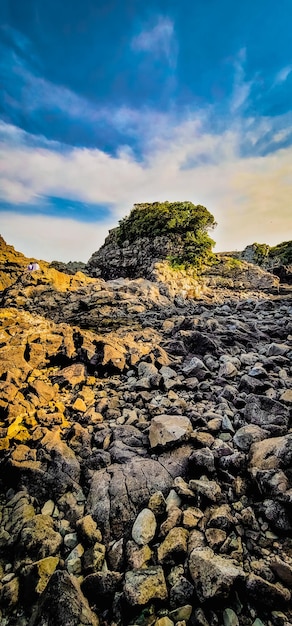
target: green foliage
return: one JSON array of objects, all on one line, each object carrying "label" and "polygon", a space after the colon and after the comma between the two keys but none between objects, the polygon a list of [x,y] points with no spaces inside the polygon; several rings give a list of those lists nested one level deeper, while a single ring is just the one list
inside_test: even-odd
[{"label": "green foliage", "polygon": [[264,244],[254,243],[253,245],[255,253],[255,258],[259,265],[260,265],[265,262],[265,261],[269,256],[270,248],[268,244]]},{"label": "green foliage", "polygon": [[292,263],[292,241],[287,241],[279,244],[271,248],[268,244],[262,244],[254,243],[253,245],[255,253],[255,260],[259,265],[266,264],[269,266],[271,261],[280,264],[286,265]]},{"label": "green foliage", "polygon": [[237,270],[242,271],[242,261],[241,261],[238,259],[231,257],[226,260],[226,266],[228,270]]},{"label": "green foliage", "polygon": [[287,242],[282,242],[282,243],[270,248],[269,255],[270,258],[272,259],[276,258],[280,260],[283,265],[292,263],[292,241],[285,241]]},{"label": "green foliage", "polygon": [[171,257],[172,266],[194,266],[198,267],[207,262],[212,255],[212,248],[214,241],[208,236],[208,230],[216,225],[213,215],[202,205],[195,206],[192,202],[165,202],[161,203],[157,202],[141,204],[136,204],[129,215],[120,221],[116,234],[117,241],[120,246],[127,240],[131,243],[139,238],[147,237],[152,239],[157,236],[168,236],[172,242],[177,243],[180,250],[178,257]]}]

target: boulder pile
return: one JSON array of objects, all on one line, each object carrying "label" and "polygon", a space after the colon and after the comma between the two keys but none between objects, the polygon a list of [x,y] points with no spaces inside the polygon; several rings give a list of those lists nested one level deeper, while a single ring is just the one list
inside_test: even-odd
[{"label": "boulder pile", "polygon": [[40,272],[18,274],[17,279],[3,290],[0,313],[0,521],[0,588],[1,626],[129,626],[289,626],[292,622],[292,440],[291,415],[292,295],[276,295],[262,291],[219,288],[195,300],[144,278],[105,280],[78,273],[70,276],[41,264]]}]

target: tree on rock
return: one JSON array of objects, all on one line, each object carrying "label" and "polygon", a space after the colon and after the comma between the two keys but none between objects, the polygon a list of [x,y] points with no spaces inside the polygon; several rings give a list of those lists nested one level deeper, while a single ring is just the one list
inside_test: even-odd
[{"label": "tree on rock", "polygon": [[125,241],[132,243],[138,239],[145,237],[152,239],[155,237],[166,236],[170,238],[172,242],[177,243],[177,255],[171,257],[172,264],[179,264],[199,266],[209,261],[212,255],[212,248],[215,243],[209,236],[208,231],[217,225],[213,216],[203,205],[195,205],[191,202],[164,202],[135,204],[129,216],[120,221],[116,233],[117,242],[121,247]]}]

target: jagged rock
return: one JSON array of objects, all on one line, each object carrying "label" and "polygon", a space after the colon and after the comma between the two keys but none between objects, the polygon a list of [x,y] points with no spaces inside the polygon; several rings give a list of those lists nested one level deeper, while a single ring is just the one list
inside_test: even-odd
[{"label": "jagged rock", "polygon": [[37,561],[49,556],[54,556],[58,551],[62,543],[62,538],[60,534],[53,529],[53,520],[50,516],[40,514],[34,516],[32,519],[26,522],[21,531],[19,541],[16,550],[17,558],[22,559],[25,557],[32,561]]},{"label": "jagged rock", "polygon": [[91,604],[96,604],[101,607],[108,606],[112,603],[114,595],[118,588],[122,578],[122,576],[119,572],[109,571],[104,572],[98,572],[87,575],[81,584],[81,589],[86,598],[88,599]]},{"label": "jagged rock", "polygon": [[126,545],[126,555],[128,564],[131,569],[139,569],[144,568],[148,566],[151,559],[152,559],[153,553],[148,545],[144,545],[141,547],[137,545],[135,541],[128,541]]},{"label": "jagged rock", "polygon": [[[122,465],[113,464],[108,468],[94,472],[87,501],[87,510],[98,523],[104,532],[104,537],[107,541],[109,537],[120,538],[130,526],[133,519],[142,505],[147,503],[151,494],[159,490],[165,493],[169,491],[172,483],[172,476],[162,464],[166,459],[160,458],[160,462],[147,458],[135,458]],[[180,459],[178,465],[173,461],[172,468],[173,474],[181,472]]]},{"label": "jagged rock", "polygon": [[70,577],[68,573],[58,570],[52,576],[45,590],[37,603],[32,616],[29,622],[29,626],[50,626],[51,623],[55,626],[68,626],[68,624],[75,626],[98,626],[99,622],[98,618],[90,609],[87,600],[82,593],[76,579]]},{"label": "jagged rock", "polygon": [[212,598],[227,598],[235,584],[245,578],[243,570],[228,559],[215,555],[213,551],[209,548],[194,548],[190,554],[189,559],[189,565],[190,573],[194,582],[197,595],[200,601],[204,602]]},{"label": "jagged rock", "polygon": [[247,400],[245,410],[245,417],[248,422],[259,426],[266,430],[272,435],[281,435],[286,433],[287,431],[289,419],[289,413],[287,408],[279,402],[263,396],[250,395]]},{"label": "jagged rock", "polygon": [[150,496],[148,504],[148,508],[152,511],[153,511],[154,515],[157,516],[161,515],[165,512],[166,508],[166,501],[161,491],[156,492]]},{"label": "jagged rock", "polygon": [[101,542],[102,538],[101,532],[97,527],[96,523],[90,515],[86,515],[86,516],[78,520],[76,524],[76,528],[79,536],[80,536],[82,541],[85,545],[92,546],[97,542]]},{"label": "jagged rock", "polygon": [[96,571],[101,570],[102,566],[104,562],[105,554],[106,550],[104,545],[97,541],[95,544],[86,550],[83,556],[83,563],[84,569],[87,574]]},{"label": "jagged rock", "polygon": [[176,506],[172,506],[168,512],[167,517],[167,519],[161,524],[160,529],[160,534],[162,537],[167,535],[171,529],[178,526],[180,524],[182,516],[182,512],[180,508]]},{"label": "jagged rock", "polygon": [[224,542],[226,539],[227,535],[225,531],[221,529],[217,528],[208,528],[205,532],[205,536],[208,544],[211,549],[215,550],[219,548]]},{"label": "jagged rock", "polygon": [[219,485],[215,481],[209,480],[205,476],[205,479],[196,480],[192,478],[189,482],[190,489],[195,493],[208,499],[214,502],[218,500],[221,494],[221,489]]},{"label": "jagged rock", "polygon": [[185,555],[187,552],[188,531],[181,527],[177,526],[171,529],[163,541],[158,548],[157,554],[158,558],[158,562],[161,564],[170,562],[178,556]]},{"label": "jagged rock", "polygon": [[0,589],[0,593],[1,607],[10,609],[16,607],[19,600],[19,578],[15,576],[10,580],[2,585]]},{"label": "jagged rock", "polygon": [[20,491],[12,497],[7,503],[3,510],[2,519],[2,525],[3,527],[0,531],[0,543],[1,547],[7,546],[12,546],[18,540],[19,534],[26,523],[27,523],[35,517],[35,509],[32,503],[32,500],[25,491]]},{"label": "jagged rock", "polygon": [[218,528],[225,530],[229,530],[231,526],[232,526],[234,522],[229,505],[224,504],[211,510],[211,514],[208,522],[208,526]]},{"label": "jagged rock", "polygon": [[22,567],[20,572],[21,576],[21,594],[23,599],[23,603],[31,605],[32,601],[34,601],[42,594],[59,563],[59,557],[49,556],[33,563],[33,564]]},{"label": "jagged rock", "polygon": [[146,569],[136,570],[126,572],[123,589],[126,601],[133,606],[142,606],[147,604],[151,600],[165,600],[168,596],[168,594],[163,570],[161,566],[154,566]]},{"label": "jagged rock", "polygon": [[190,421],[187,417],[178,415],[160,415],[153,418],[151,421],[149,432],[150,448],[156,448],[157,446],[166,447],[170,445],[176,444],[189,438],[190,435],[193,429]]},{"label": "jagged rock", "polygon": [[270,566],[273,572],[279,577],[282,582],[290,588],[292,588],[292,564],[288,564],[283,561],[278,557],[274,558],[270,564]]},{"label": "jagged rock", "polygon": [[246,589],[248,597],[252,599],[256,603],[268,607],[273,607],[282,606],[289,602],[291,595],[288,589],[282,586],[270,583],[259,576],[251,574],[247,577],[246,584]]},{"label": "jagged rock", "polygon": [[249,424],[238,429],[233,438],[234,443],[242,450],[246,453],[248,452],[252,444],[261,441],[267,437],[267,431],[254,424]]}]

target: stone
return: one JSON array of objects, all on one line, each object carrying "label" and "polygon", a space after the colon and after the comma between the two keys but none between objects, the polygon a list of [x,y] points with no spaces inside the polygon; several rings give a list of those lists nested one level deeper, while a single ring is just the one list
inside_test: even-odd
[{"label": "stone", "polygon": [[164,574],[161,566],[155,566],[145,569],[135,570],[126,572],[123,589],[126,601],[132,606],[143,606],[152,600],[167,600],[168,594]]},{"label": "stone", "polygon": [[220,497],[221,493],[221,489],[217,482],[205,478],[205,479],[196,480],[192,479],[188,482],[191,489],[197,494],[204,497],[213,502],[217,502]]},{"label": "stone", "polygon": [[166,501],[161,491],[156,492],[150,496],[148,504],[148,508],[153,512],[155,516],[160,516],[164,514],[166,509]]},{"label": "stone", "polygon": [[239,626],[239,621],[237,616],[235,612],[230,608],[226,608],[223,612],[223,620],[224,626]]},{"label": "stone", "polygon": [[87,575],[81,583],[81,590],[90,603],[97,605],[101,608],[108,608],[113,601],[114,596],[118,589],[121,582],[122,576],[119,572],[109,571],[102,571]]},{"label": "stone", "polygon": [[189,460],[190,466],[191,471],[199,471],[203,473],[209,472],[207,473],[213,474],[215,470],[214,459],[214,455],[212,451],[208,448],[204,448],[194,451],[191,455]]},{"label": "stone", "polygon": [[201,510],[196,507],[188,507],[187,509],[183,511],[183,516],[182,520],[183,526],[189,530],[194,528],[198,525],[199,521],[204,515]]},{"label": "stone", "polygon": [[290,588],[292,588],[292,563],[290,564],[285,562],[279,557],[273,557],[270,563],[270,566],[272,570],[282,582]]},{"label": "stone", "polygon": [[258,604],[270,608],[275,608],[278,606],[282,606],[289,602],[291,598],[291,593],[285,587],[268,582],[261,577],[254,574],[249,574],[246,581],[246,590],[248,598]]},{"label": "stone", "polygon": [[238,448],[246,453],[248,453],[251,446],[253,444],[263,440],[267,437],[267,433],[264,429],[259,426],[252,424],[248,424],[238,429],[233,438],[234,442]]},{"label": "stone", "polygon": [[46,588],[35,607],[28,626],[37,626],[40,624],[47,626],[53,624],[60,626],[67,626],[71,624],[75,626],[98,626],[99,622],[97,617],[91,610],[87,600],[82,593],[80,587],[75,578],[70,577],[66,571],[57,570],[52,576]]},{"label": "stone", "polygon": [[57,381],[59,385],[69,385],[73,388],[78,385],[85,382],[86,378],[86,373],[84,365],[81,363],[76,363],[60,370],[57,375]]},{"label": "stone", "polygon": [[42,594],[59,563],[59,557],[55,557],[49,556],[37,561],[30,565],[27,565],[21,568],[21,592],[24,604],[30,603]]},{"label": "stone", "polygon": [[167,563],[172,561],[174,557],[176,558],[180,555],[184,556],[187,552],[187,543],[189,534],[187,530],[181,527],[176,527],[171,529],[163,541],[158,548],[157,554],[159,563]]},{"label": "stone", "polygon": [[160,529],[160,536],[163,537],[167,535],[169,531],[180,524],[182,516],[182,510],[177,507],[172,507],[168,513],[166,520],[161,524]]},{"label": "stone", "polygon": [[197,548],[192,550],[189,556],[189,567],[191,576],[194,582],[196,593],[201,603],[214,598],[218,599],[227,598],[235,584],[239,581],[243,581],[245,577],[243,570],[239,567],[233,564],[232,560],[215,555],[213,551],[209,548]]},{"label": "stone", "polygon": [[232,525],[233,525],[234,521],[231,513],[230,506],[226,504],[224,504],[211,510],[211,514],[208,521],[208,526],[219,528],[225,530],[229,530]]},{"label": "stone", "polygon": [[37,561],[46,557],[56,555],[60,548],[62,543],[62,538],[60,534],[54,530],[53,525],[54,527],[53,519],[49,516],[40,514],[35,516],[25,524],[20,534],[19,542],[17,546],[17,555],[18,559],[22,559],[26,554],[32,561]]},{"label": "stone", "polygon": [[180,607],[187,604],[191,604],[193,600],[194,591],[194,587],[192,583],[183,576],[181,576],[179,580],[170,588],[169,598],[170,602],[170,608],[173,609]]},{"label": "stone", "polygon": [[145,508],[140,512],[135,521],[132,530],[132,537],[138,545],[145,545],[149,543],[154,538],[156,530],[156,519],[154,514],[149,508]]},{"label": "stone", "polygon": [[0,593],[1,607],[11,609],[16,607],[19,599],[19,578],[14,576],[11,580],[3,584],[0,588]]},{"label": "stone", "polygon": [[187,417],[175,415],[160,415],[153,418],[151,421],[149,432],[150,448],[155,448],[159,446],[164,447],[175,444],[188,439],[193,429],[190,421]]},{"label": "stone", "polygon": [[[146,458],[136,458],[124,464],[112,464],[108,472],[107,468],[94,472],[91,482],[87,503],[87,513],[91,514],[93,518],[97,520],[106,542],[111,535],[111,539],[118,539],[125,535],[125,530],[132,528],[133,520],[142,506],[148,503],[150,495],[159,490],[166,494],[172,485],[172,477],[165,467],[157,460]],[[173,468],[175,473],[181,471],[181,463],[180,467],[174,463]]]},{"label": "stone", "polygon": [[104,545],[98,542],[97,542],[85,551],[83,557],[83,566],[86,573],[93,573],[94,571],[101,570],[102,566],[104,562],[106,549]]},{"label": "stone", "polygon": [[205,532],[205,536],[208,543],[211,549],[215,550],[219,548],[223,544],[226,539],[227,535],[225,531],[221,529],[217,528],[208,528]]},{"label": "stone", "polygon": [[87,515],[76,521],[76,529],[79,536],[81,540],[85,545],[90,546],[94,545],[97,542],[102,542],[102,535],[91,515]]},{"label": "stone", "polygon": [[147,545],[140,547],[133,541],[128,541],[126,545],[126,556],[128,564],[131,569],[141,569],[147,567],[152,559],[153,553],[149,546]]},{"label": "stone", "polygon": [[194,529],[190,531],[188,541],[188,554],[189,554],[196,548],[202,548],[206,546],[206,542],[204,533],[196,529]]},{"label": "stone", "polygon": [[235,377],[238,373],[238,371],[236,367],[232,361],[226,361],[220,365],[219,371],[218,375],[223,378],[231,378]]},{"label": "stone", "polygon": [[245,410],[245,419],[249,422],[257,425],[265,429],[272,435],[276,436],[286,434],[288,428],[289,418],[288,408],[279,402],[264,396],[258,396],[251,394],[247,399]]},{"label": "stone", "polygon": [[281,394],[280,399],[281,404],[283,402],[288,404],[292,404],[292,391],[291,389],[287,389]]}]

